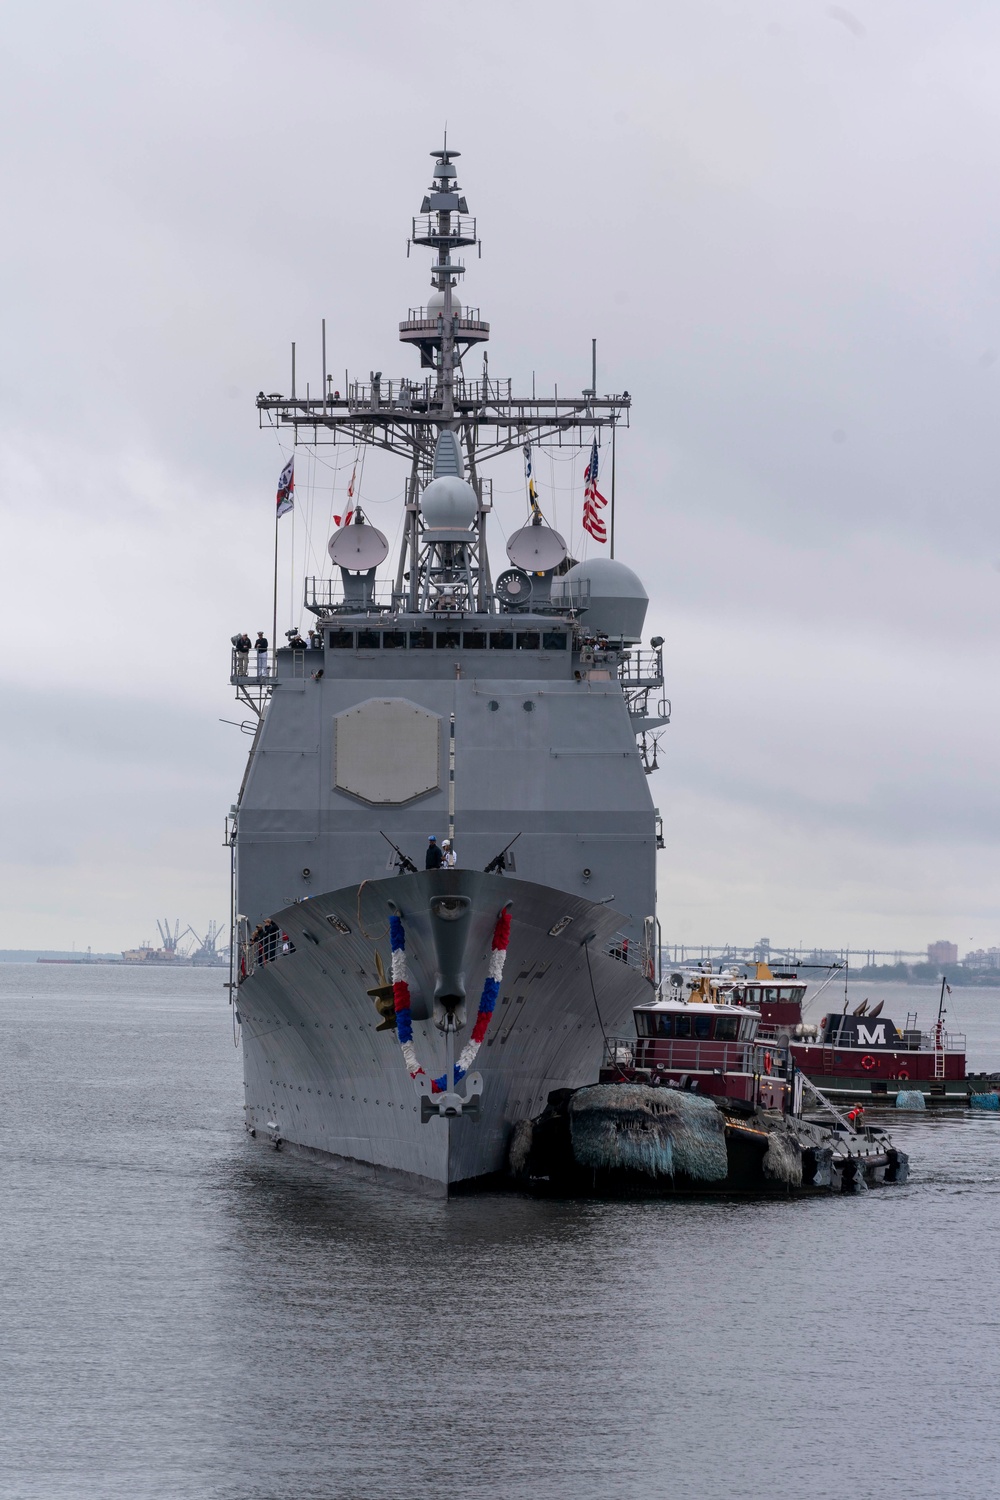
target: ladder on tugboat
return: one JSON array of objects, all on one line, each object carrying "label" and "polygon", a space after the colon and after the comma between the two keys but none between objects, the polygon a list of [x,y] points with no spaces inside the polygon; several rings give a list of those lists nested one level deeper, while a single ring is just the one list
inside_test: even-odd
[{"label": "ladder on tugboat", "polygon": [[934,1043],[934,1077],[936,1081],[945,1079],[945,1054],[940,1027],[935,1030]]},{"label": "ladder on tugboat", "polygon": [[800,1071],[798,1075],[802,1078],[804,1090],[814,1096],[827,1111],[834,1117],[844,1130],[850,1134],[857,1134],[856,1126],[840,1112],[827,1095],[820,1090],[807,1076]]},{"label": "ladder on tugboat", "polygon": [[937,1019],[933,1033],[934,1063],[934,1081],[941,1081],[945,1079],[944,1023],[945,1008],[944,1003],[945,994],[948,989],[946,977],[942,976],[941,991]]}]

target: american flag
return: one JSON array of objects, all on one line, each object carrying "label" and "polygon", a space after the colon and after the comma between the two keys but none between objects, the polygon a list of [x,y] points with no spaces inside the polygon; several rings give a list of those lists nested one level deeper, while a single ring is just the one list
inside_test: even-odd
[{"label": "american flag", "polygon": [[585,473],[583,520],[583,527],[597,542],[607,543],[607,532],[604,520],[599,513],[599,507],[603,507],[608,503],[597,487],[599,458],[596,437],[593,442],[590,460]]},{"label": "american flag", "polygon": [[294,501],[294,454],[279,476],[276,500],[277,514],[279,518],[288,511],[293,509]]}]

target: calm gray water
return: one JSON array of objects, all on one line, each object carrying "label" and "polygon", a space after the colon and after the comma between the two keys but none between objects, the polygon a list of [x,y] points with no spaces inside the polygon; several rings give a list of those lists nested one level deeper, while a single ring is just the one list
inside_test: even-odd
[{"label": "calm gray water", "polygon": [[[637,1500],[641,1497],[941,1500],[948,1492],[992,1492],[997,1476],[999,1118],[904,1118],[897,1133],[916,1164],[911,1184],[850,1199],[762,1204],[555,1204],[505,1197],[427,1203],[294,1162],[244,1138],[240,1066],[219,971],[158,972],[0,965],[0,1033],[3,1043],[0,1250],[4,1323],[0,1348],[0,1495],[25,1500],[204,1500],[405,1500],[449,1494],[507,1500]],[[971,1061],[1000,1066],[1000,992],[955,992],[950,1023],[969,1032]],[[933,1009],[931,992],[893,986],[889,1013]]]}]

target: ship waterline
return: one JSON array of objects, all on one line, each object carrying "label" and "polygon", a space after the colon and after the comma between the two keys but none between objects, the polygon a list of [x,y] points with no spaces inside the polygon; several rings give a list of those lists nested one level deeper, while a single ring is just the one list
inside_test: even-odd
[{"label": "ship waterline", "polygon": [[[597,1075],[605,1033],[620,1026],[651,991],[642,969],[608,952],[623,917],[607,908],[524,880],[463,870],[440,870],[366,883],[360,899],[356,885],[319,896],[276,914],[294,950],[254,969],[240,986],[238,1001],[245,1059],[247,1125],[256,1135],[346,1166],[437,1193],[469,1188],[504,1171],[512,1127],[541,1109],[552,1089],[578,1087]],[[405,924],[416,1052],[428,1076],[445,1073],[446,1041],[431,1012],[437,973],[431,902],[441,897],[470,899],[472,916],[467,944],[468,1020],[456,1039],[459,1047],[468,1039],[478,994],[487,973],[490,938],[499,910],[511,910],[510,938],[500,995],[477,1061],[483,1079],[479,1115],[421,1120],[421,1095],[411,1077],[394,1030],[378,1031],[380,1017],[367,991],[380,983],[374,953],[389,958],[388,915],[395,908]]]}]

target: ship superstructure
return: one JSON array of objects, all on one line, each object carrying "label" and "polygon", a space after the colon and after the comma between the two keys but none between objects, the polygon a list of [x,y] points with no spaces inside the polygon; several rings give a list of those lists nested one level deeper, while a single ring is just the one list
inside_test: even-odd
[{"label": "ship superstructure", "polygon": [[[628,394],[523,397],[506,381],[464,376],[462,358],[489,337],[489,325],[458,301],[459,252],[479,242],[457,179],[454,149],[434,151],[433,181],[412,228],[412,243],[432,250],[431,293],[400,325],[400,339],[418,350],[424,378],[353,382],[340,394],[324,369],[321,395],[259,396],[260,416],[300,444],[371,445],[407,464],[403,541],[389,577],[379,580],[389,543],[359,507],[328,543],[334,577],[305,579],[305,605],[317,621],[309,650],[294,640],[257,666],[234,649],[231,678],[257,730],[230,829],[234,878],[234,985],[244,1048],[248,1129],[305,1150],[444,1189],[479,1181],[502,1169],[511,1127],[543,1106],[549,1091],[596,1077],[604,1039],[648,993],[653,976],[657,816],[648,790],[649,740],[667,721],[660,638],[641,646],[647,599],[637,575],[612,557],[577,563],[536,505],[506,543],[507,565],[495,574],[487,547],[492,497],[483,465],[502,454],[554,444],[586,448],[629,418]],[[431,834],[457,850],[456,867],[422,868]]]}]

